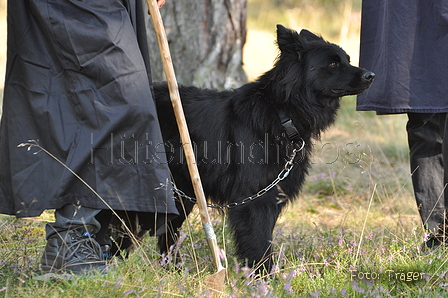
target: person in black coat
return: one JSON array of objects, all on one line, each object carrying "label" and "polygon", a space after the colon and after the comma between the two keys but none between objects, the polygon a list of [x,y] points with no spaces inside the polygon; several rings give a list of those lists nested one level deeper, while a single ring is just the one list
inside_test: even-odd
[{"label": "person in black coat", "polygon": [[[46,273],[63,271],[82,272],[97,268],[102,270],[112,245],[109,226],[111,222],[124,229],[115,215],[123,216],[133,233],[140,236],[147,231],[155,235],[165,222],[178,214],[171,189],[171,181],[152,93],[151,79],[145,21],[147,9],[144,0],[104,0],[86,1],[64,0],[16,0],[7,2],[8,24],[7,64],[2,117],[0,127],[0,213],[24,217],[39,216],[45,209],[55,209],[56,221],[46,225],[47,244],[42,259],[42,270]],[[160,7],[165,0],[157,0]]]},{"label": "person in black coat", "polygon": [[445,189],[448,182],[448,130],[447,126],[448,97],[448,1],[405,0],[391,1],[363,0],[362,7],[360,65],[376,73],[375,83],[363,94],[357,97],[357,110],[372,110],[380,114],[408,113],[407,129],[413,186],[418,209],[424,226],[430,235],[421,248],[425,251],[437,247],[446,242],[447,222],[448,193]]}]

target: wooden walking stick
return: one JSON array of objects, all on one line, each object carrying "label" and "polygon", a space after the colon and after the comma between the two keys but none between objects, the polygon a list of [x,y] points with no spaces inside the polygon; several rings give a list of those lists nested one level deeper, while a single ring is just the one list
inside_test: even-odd
[{"label": "wooden walking stick", "polygon": [[195,158],[187,125],[180,98],[177,81],[175,75],[168,44],[163,23],[156,0],[147,0],[149,10],[159,45],[163,66],[167,81],[171,100],[180,134],[192,183],[197,200],[200,215],[208,244],[211,250],[213,259],[216,267],[217,272],[207,277],[205,281],[208,288],[221,292],[223,288],[226,274],[226,270],[221,263],[220,256],[220,250],[217,244],[216,236],[207,210],[207,204]]}]

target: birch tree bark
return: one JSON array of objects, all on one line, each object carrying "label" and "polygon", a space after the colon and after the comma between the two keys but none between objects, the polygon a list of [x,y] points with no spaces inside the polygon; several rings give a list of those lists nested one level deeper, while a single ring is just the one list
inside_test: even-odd
[{"label": "birch tree bark", "polygon": [[[226,89],[238,87],[248,80],[242,66],[242,49],[246,39],[246,14],[247,0],[168,0],[161,12],[166,31],[177,80],[181,84],[218,89]],[[148,36],[151,48],[151,65],[153,81],[160,81],[165,80],[156,38],[150,20],[148,26]]]}]

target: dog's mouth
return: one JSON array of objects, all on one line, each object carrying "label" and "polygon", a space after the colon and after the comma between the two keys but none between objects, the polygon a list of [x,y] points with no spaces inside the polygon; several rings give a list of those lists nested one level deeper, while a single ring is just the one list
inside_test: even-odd
[{"label": "dog's mouth", "polygon": [[342,96],[352,95],[356,95],[360,94],[369,88],[370,86],[365,88],[359,89],[350,90],[344,89],[331,89],[331,92],[341,97]]}]

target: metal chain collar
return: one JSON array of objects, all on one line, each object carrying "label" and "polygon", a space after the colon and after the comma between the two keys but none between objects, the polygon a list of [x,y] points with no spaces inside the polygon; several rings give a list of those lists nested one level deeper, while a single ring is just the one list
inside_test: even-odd
[{"label": "metal chain collar", "polygon": [[[285,164],[283,168],[275,179],[267,186],[253,195],[246,198],[239,202],[235,202],[225,205],[218,204],[208,203],[208,207],[219,209],[225,209],[223,208],[231,209],[245,204],[251,202],[267,193],[269,191],[276,186],[279,182],[283,180],[287,177],[294,166],[294,161],[296,154],[302,150],[305,146],[305,142],[302,138],[301,141],[302,145],[298,148],[293,149],[293,151],[289,159]],[[173,188],[175,193],[179,196],[184,198],[195,204],[197,203],[197,199],[191,197],[187,195],[182,191],[174,186]]]}]

